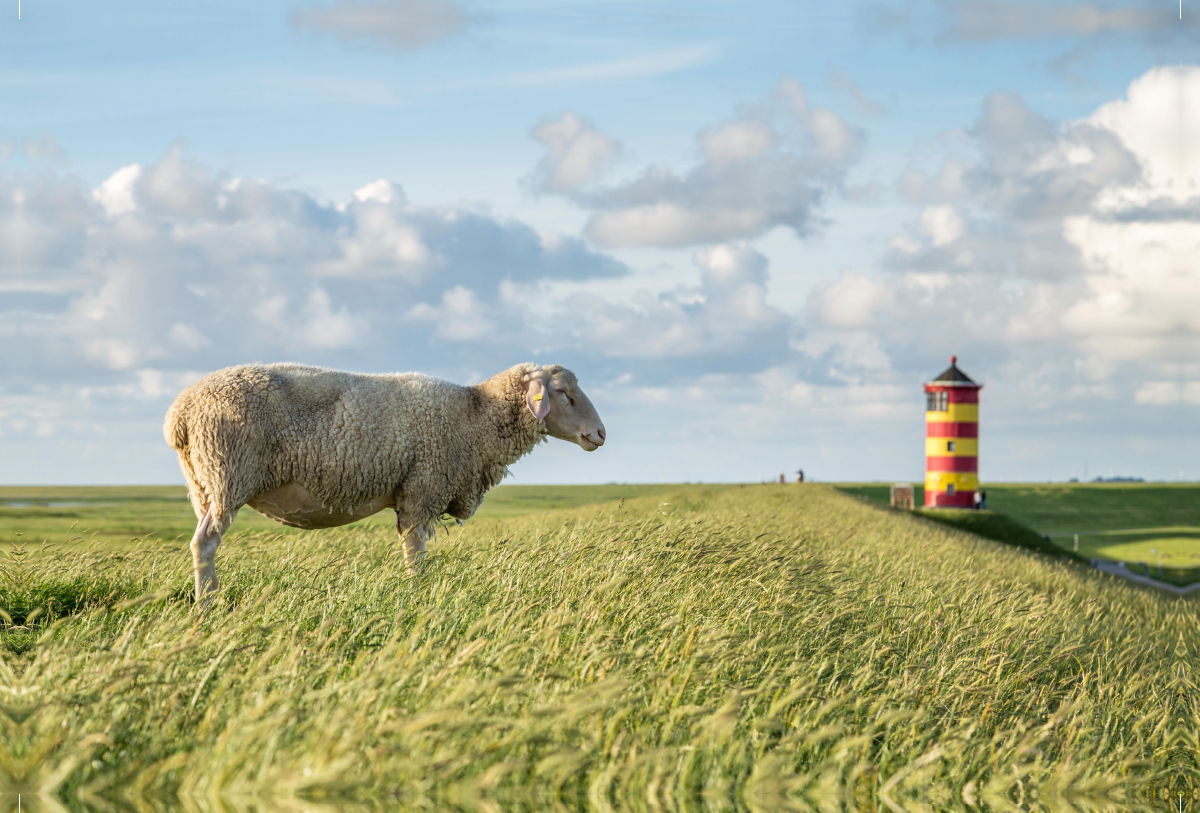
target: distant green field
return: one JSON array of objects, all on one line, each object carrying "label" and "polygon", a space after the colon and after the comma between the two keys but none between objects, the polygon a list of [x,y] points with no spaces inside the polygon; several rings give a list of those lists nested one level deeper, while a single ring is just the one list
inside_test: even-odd
[{"label": "distant green field", "polygon": [[[1200,566],[1200,484],[1087,483],[1083,484],[987,484],[988,508],[1007,515],[1042,534],[1048,534],[1055,545],[1065,551],[1073,551],[1078,533],[1078,554],[1091,558],[1102,558],[1179,568]],[[890,484],[874,483],[838,483],[839,489],[884,506],[889,502]],[[923,487],[915,485],[917,506],[923,505]]]},{"label": "distant green field", "polygon": [[[135,486],[109,487],[89,486],[81,487],[0,487],[0,543],[96,544],[105,548],[127,545],[138,539],[170,541],[190,539],[195,527],[195,517],[183,486]],[[476,516],[481,519],[517,516],[547,510],[569,508],[679,492],[681,485],[607,485],[593,486],[533,486],[501,485],[490,492]],[[232,531],[236,534],[255,531],[298,532],[245,507],[239,514]],[[387,510],[354,525],[359,526],[392,526],[395,514]],[[686,486],[701,492],[714,492],[733,487],[728,485]]]}]

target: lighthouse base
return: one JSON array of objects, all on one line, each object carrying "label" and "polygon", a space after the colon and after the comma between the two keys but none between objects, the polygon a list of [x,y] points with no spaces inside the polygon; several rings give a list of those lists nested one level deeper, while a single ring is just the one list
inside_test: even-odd
[{"label": "lighthouse base", "polygon": [[975,504],[975,491],[958,491],[952,494],[945,492],[926,490],[925,495],[925,508],[973,508]]}]

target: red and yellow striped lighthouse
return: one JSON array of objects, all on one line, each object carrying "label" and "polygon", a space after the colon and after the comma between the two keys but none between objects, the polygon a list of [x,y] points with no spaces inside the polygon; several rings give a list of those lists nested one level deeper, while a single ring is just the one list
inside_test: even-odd
[{"label": "red and yellow striped lighthouse", "polygon": [[926,419],[927,425],[926,452],[925,507],[973,507],[975,495],[979,488],[978,473],[978,393],[982,387],[956,367],[956,356],[951,356],[951,366],[924,386],[927,400]]}]

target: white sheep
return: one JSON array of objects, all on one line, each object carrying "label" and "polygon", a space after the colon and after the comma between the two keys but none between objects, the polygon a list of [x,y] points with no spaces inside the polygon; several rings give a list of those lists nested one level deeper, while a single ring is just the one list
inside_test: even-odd
[{"label": "white sheep", "polygon": [[167,412],[163,435],[178,454],[198,523],[192,542],[197,602],[218,589],[214,554],[243,504],[290,526],[308,529],[342,526],[390,507],[396,511],[396,525],[410,569],[418,566],[438,518],[445,513],[461,521],[473,515],[487,492],[506,475],[508,467],[549,436],[571,441],[591,452],[605,443],[605,430],[591,402],[579,388],[575,374],[562,367],[524,363],[511,368],[476,386],[461,386],[415,373],[364,375],[293,364],[245,365],[213,372],[182,392]]}]

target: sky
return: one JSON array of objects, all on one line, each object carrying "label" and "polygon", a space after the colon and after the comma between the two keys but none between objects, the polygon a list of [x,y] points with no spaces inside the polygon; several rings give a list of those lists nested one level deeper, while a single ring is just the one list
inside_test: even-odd
[{"label": "sky", "polygon": [[1200,473],[1200,90],[1200,3],[919,0],[820,2],[557,0],[349,0],[184,4],[20,0],[0,12],[0,484],[183,483],[160,426],[174,395],[209,371],[240,363],[293,361],[362,372],[418,371],[468,385],[524,360],[570,367],[604,418],[609,442],[593,454],[554,440],[512,468],[513,484],[768,480],[801,468],[815,480],[920,481],[924,470],[923,383],[944,370],[952,353],[981,390],[980,480],[1040,481],[1119,476],[1198,481]]}]

